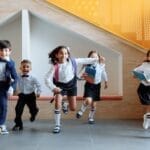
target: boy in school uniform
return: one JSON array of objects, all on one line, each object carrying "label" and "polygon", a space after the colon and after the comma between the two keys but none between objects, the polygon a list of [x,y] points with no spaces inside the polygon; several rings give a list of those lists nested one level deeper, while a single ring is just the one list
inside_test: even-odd
[{"label": "boy in school uniform", "polygon": [[[9,133],[7,129],[5,124],[7,113],[7,108],[8,92],[8,88],[9,90],[10,86],[14,87],[17,81],[17,75],[16,70],[13,63],[10,61],[8,61],[5,59],[7,55],[7,51],[9,51],[9,46],[4,40],[0,40],[0,134],[7,134]],[[10,79],[13,79],[13,82],[11,82],[12,80]]]},{"label": "boy in school uniform", "polygon": [[18,75],[18,82],[17,86],[18,94],[19,99],[18,100],[15,109],[16,112],[15,123],[14,127],[11,129],[14,131],[20,130],[19,131],[23,130],[22,114],[24,109],[25,103],[28,107],[31,115],[30,120],[32,122],[34,121],[37,114],[39,110],[36,103],[36,97],[40,97],[41,91],[41,86],[37,79],[33,76],[30,74],[31,68],[31,61],[26,59],[25,59],[21,61],[20,70],[21,70],[21,74]]}]

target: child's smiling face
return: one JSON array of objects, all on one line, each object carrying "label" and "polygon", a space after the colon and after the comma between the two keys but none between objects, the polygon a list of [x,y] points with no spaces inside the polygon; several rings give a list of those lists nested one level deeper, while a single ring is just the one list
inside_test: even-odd
[{"label": "child's smiling face", "polygon": [[59,51],[56,55],[56,59],[57,58],[59,63],[63,63],[67,60],[69,56],[68,51],[66,48],[63,48],[60,50]]},{"label": "child's smiling face", "polygon": [[22,73],[22,74],[26,75],[30,72],[31,68],[31,64],[29,63],[22,63],[20,67],[20,69]]},{"label": "child's smiling face", "polygon": [[9,56],[10,52],[10,49],[8,48],[2,48],[4,49],[0,49],[0,58],[4,59],[5,57]]}]

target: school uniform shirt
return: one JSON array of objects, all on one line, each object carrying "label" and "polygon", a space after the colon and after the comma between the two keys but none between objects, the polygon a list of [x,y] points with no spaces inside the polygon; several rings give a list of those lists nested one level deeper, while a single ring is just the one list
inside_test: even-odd
[{"label": "school uniform shirt", "polygon": [[105,65],[104,63],[96,63],[92,65],[91,66],[95,68],[96,72],[94,80],[94,84],[97,84],[102,82],[103,81],[108,81],[107,72],[106,74]]},{"label": "school uniform shirt", "polygon": [[[134,69],[136,71],[140,71],[144,72],[144,73],[149,75],[150,73],[150,62],[143,62],[141,65]],[[148,82],[144,80],[143,80],[140,82],[146,86],[150,86],[150,82]]]},{"label": "school uniform shirt", "polygon": [[26,77],[22,77],[25,75],[19,74],[18,77],[18,82],[17,87],[18,93],[29,94],[33,93],[34,91],[35,93],[40,95],[41,91],[41,86],[37,79],[31,75],[29,73]]},{"label": "school uniform shirt", "polygon": [[[69,61],[67,61],[61,64],[58,64],[58,68],[59,68],[58,74],[59,78],[58,77],[58,82],[65,83],[67,83],[73,79],[75,75],[73,66],[71,61],[69,58]],[[56,88],[56,86],[53,82],[54,75],[55,71],[55,67],[54,64],[53,64],[50,62],[49,70],[46,75],[45,78],[45,82],[46,86],[52,90],[55,88]],[[92,64],[99,61],[98,59],[94,58],[75,58],[75,61],[77,65],[80,64],[82,65],[87,64]]]}]

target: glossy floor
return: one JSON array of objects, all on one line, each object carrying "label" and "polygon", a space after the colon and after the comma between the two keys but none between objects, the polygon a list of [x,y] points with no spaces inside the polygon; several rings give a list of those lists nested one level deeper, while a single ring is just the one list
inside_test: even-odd
[{"label": "glossy floor", "polygon": [[[96,123],[94,125],[90,125],[86,122],[82,120],[78,120],[74,119],[75,120],[63,120],[62,128],[62,132],[58,134],[52,134],[53,124],[53,120],[44,121],[46,120],[37,120],[32,123],[28,121],[24,121],[24,130],[21,132],[14,132],[10,131],[9,135],[0,135],[0,144],[1,150],[40,150],[98,150],[150,150],[150,129],[145,131],[142,127],[142,120],[96,120]],[[13,125],[13,121],[8,121],[7,124],[9,131]]]}]

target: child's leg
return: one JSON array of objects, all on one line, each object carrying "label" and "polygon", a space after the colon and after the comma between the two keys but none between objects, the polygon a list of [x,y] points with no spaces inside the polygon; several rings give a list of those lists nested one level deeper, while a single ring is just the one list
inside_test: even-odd
[{"label": "child's leg", "polygon": [[77,106],[76,101],[76,96],[68,96],[69,106],[69,107],[71,111],[75,111],[76,109],[76,104]]},{"label": "child's leg", "polygon": [[26,97],[27,106],[29,107],[30,115],[31,113],[30,121],[33,122],[34,121],[37,114],[39,110],[39,108],[37,106],[36,101],[36,97],[34,93],[31,94]]},{"label": "child's leg", "polygon": [[62,110],[64,114],[67,114],[68,112],[68,105],[67,98],[65,97],[63,97],[62,104]]},{"label": "child's leg", "polygon": [[55,99],[55,108],[54,112],[55,126],[53,130],[53,133],[59,133],[60,131],[61,121],[60,123],[61,119],[61,108],[62,98],[63,98],[61,94],[56,94]]},{"label": "child's leg", "polygon": [[7,110],[7,93],[1,92],[0,93],[0,125],[4,125],[6,120]]},{"label": "child's leg", "polygon": [[0,92],[0,134],[6,134],[10,133],[8,132],[6,127],[5,124],[7,113],[7,92],[2,90]]},{"label": "child's leg", "polygon": [[88,106],[90,106],[92,102],[92,98],[88,97],[87,97],[82,104],[80,110],[77,112],[76,117],[79,118],[81,117],[86,110]]},{"label": "child's leg", "polygon": [[22,130],[23,130],[23,125],[22,118],[21,118],[23,113],[24,107],[26,103],[24,98],[21,96],[20,98],[20,95],[15,108],[16,115],[15,120],[14,120],[16,124],[15,125],[12,130],[19,130],[17,129]]},{"label": "child's leg", "polygon": [[90,109],[88,120],[89,124],[93,124],[94,122],[94,117],[96,109],[96,102],[93,101],[91,104],[91,111]]},{"label": "child's leg", "polygon": [[150,105],[146,105],[144,106],[144,110],[143,123],[143,127],[144,129],[148,129],[150,126]]}]

